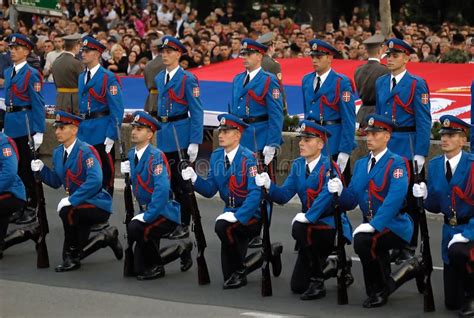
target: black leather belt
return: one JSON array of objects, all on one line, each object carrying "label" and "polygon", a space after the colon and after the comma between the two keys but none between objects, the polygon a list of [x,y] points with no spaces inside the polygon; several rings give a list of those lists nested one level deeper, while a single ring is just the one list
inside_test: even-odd
[{"label": "black leather belt", "polygon": [[31,110],[32,108],[32,106],[31,105],[28,105],[24,106],[6,106],[5,112],[6,111],[8,113],[14,112],[18,112],[22,111]]},{"label": "black leather belt", "polygon": [[[456,221],[456,225],[461,225],[468,224],[471,218],[469,217],[466,217],[462,218],[457,218]],[[446,217],[444,217],[444,223],[447,225],[451,226],[450,221],[451,220]]]},{"label": "black leather belt", "polygon": [[188,118],[188,113],[184,113],[179,115],[173,116],[158,116],[156,117],[159,122],[164,123],[173,122],[184,119]]},{"label": "black leather belt", "polygon": [[414,132],[416,131],[416,127],[414,126],[409,126],[405,127],[395,127],[393,128],[393,132]]},{"label": "black leather belt", "polygon": [[95,119],[103,117],[110,115],[110,111],[108,110],[104,110],[106,111],[97,111],[88,113],[80,114],[80,117],[83,119]]},{"label": "black leather belt", "polygon": [[268,119],[268,115],[260,115],[262,116],[250,117],[246,118],[242,118],[242,119],[245,123],[250,124],[260,122],[267,121]]}]

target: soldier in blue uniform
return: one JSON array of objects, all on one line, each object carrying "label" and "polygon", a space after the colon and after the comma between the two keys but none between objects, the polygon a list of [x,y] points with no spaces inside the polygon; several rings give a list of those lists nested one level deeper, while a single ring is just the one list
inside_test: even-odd
[{"label": "soldier in blue uniform", "polygon": [[368,297],[362,305],[366,308],[370,308],[382,306],[387,302],[390,286],[394,284],[393,280],[390,276],[390,258],[389,251],[394,248],[400,248],[411,239],[413,232],[413,222],[408,214],[399,212],[405,200],[408,188],[408,178],[407,165],[403,158],[393,153],[387,148],[393,129],[393,125],[390,119],[380,115],[371,114],[367,118],[368,125],[366,129],[367,135],[367,144],[370,154],[358,160],[355,165],[352,180],[348,187],[344,189],[340,179],[334,178],[328,181],[328,192],[340,194],[340,210],[351,210],[359,206],[363,214],[363,222],[353,232],[355,252],[359,255],[362,264],[367,295]]},{"label": "soldier in blue uniform", "polygon": [[444,290],[446,307],[451,310],[461,309],[459,317],[474,317],[474,156],[462,150],[462,146],[466,143],[470,125],[450,114],[439,118],[442,125],[440,132],[441,136],[441,147],[444,154],[433,158],[428,164],[428,185],[423,183],[413,185],[413,196],[424,199],[424,206],[428,211],[444,214],[444,219],[442,242],[442,255],[444,266]]},{"label": "soldier in blue uniform", "polygon": [[[334,218],[334,210],[332,202],[333,195],[328,192],[326,184],[329,179],[330,169],[335,169],[341,179],[337,165],[321,152],[330,136],[330,132],[325,128],[311,121],[305,120],[300,123],[299,143],[301,156],[293,161],[289,176],[281,186],[272,183],[267,173],[261,173],[256,176],[256,185],[265,186],[271,199],[278,204],[285,204],[297,193],[302,205],[301,212],[296,215],[292,222],[292,234],[299,246],[298,255],[291,280],[291,290],[301,295],[302,300],[318,299],[325,296],[326,292],[323,280],[329,278],[329,269],[324,268],[328,257],[334,249],[334,242],[336,232]],[[352,240],[350,223],[345,213],[342,216],[344,235],[348,243]],[[352,274],[349,278],[353,281]]]},{"label": "soldier in blue uniform", "polygon": [[22,208],[26,200],[26,195],[24,186],[20,178],[17,173],[18,169],[18,151],[14,141],[2,132],[0,132],[0,213],[0,259],[3,259],[3,252],[5,244],[4,240],[7,232],[9,220],[12,213]]},{"label": "soldier in blue uniform", "polygon": [[26,36],[19,34],[14,34],[9,37],[9,44],[13,65],[5,70],[5,98],[6,112],[4,120],[4,132],[15,141],[18,148],[19,158],[18,173],[26,188],[28,201],[27,208],[20,211],[12,218],[17,220],[17,224],[29,223],[35,219],[35,209],[37,200],[34,192],[31,192],[34,187],[34,182],[33,175],[30,168],[31,152],[28,143],[28,136],[25,116],[28,116],[31,132],[33,138],[36,151],[42,143],[45,129],[45,103],[41,92],[43,83],[42,76],[40,72],[27,64],[27,57],[34,48],[34,44]]},{"label": "soldier in blue uniform", "polygon": [[77,138],[77,132],[82,118],[57,110],[54,124],[56,137],[61,145],[55,148],[52,158],[53,166],[51,170],[39,159],[31,161],[31,170],[40,171],[40,175],[43,182],[53,188],[58,189],[63,186],[67,195],[58,203],[57,211],[62,221],[65,235],[63,250],[63,263],[54,268],[58,272],[75,270],[81,267],[80,259],[89,255],[101,248],[111,247],[117,259],[122,259],[123,251],[118,238],[118,230],[114,227],[110,227],[89,239],[90,230],[93,224],[106,222],[112,213],[112,200],[110,194],[102,188],[102,171],[100,158],[95,148]]},{"label": "soldier in blue uniform", "polygon": [[[194,183],[195,191],[210,199],[218,192],[225,205],[224,211],[216,218],[215,231],[221,241],[221,258],[224,281],[223,289],[239,288],[247,284],[247,274],[259,267],[254,265],[261,262],[261,252],[254,253],[246,257],[249,240],[257,235],[261,225],[260,207],[261,189],[255,183],[255,177],[257,173],[257,163],[253,153],[245,147],[240,144],[241,136],[248,125],[239,118],[230,114],[222,114],[218,116],[220,122],[219,131],[219,148],[212,153],[210,161],[210,168],[207,179],[200,178],[190,166],[182,171],[183,180],[190,180]],[[275,267],[281,266],[280,253],[275,253],[272,263],[275,271]]]},{"label": "soldier in blue uniform", "polygon": [[121,84],[115,74],[105,69],[99,64],[101,55],[105,48],[100,42],[89,36],[85,36],[82,40],[82,61],[86,67],[85,71],[80,74],[78,83],[79,111],[80,115],[83,120],[79,128],[78,137],[81,140],[93,146],[99,154],[102,164],[103,184],[103,188],[113,196],[115,151],[114,143],[117,138],[117,125],[121,125],[123,119],[124,107]]},{"label": "soldier in blue uniform", "polygon": [[[282,136],[283,122],[284,118],[283,111],[283,99],[278,78],[274,75],[268,72],[264,71],[261,65],[267,50],[267,46],[253,40],[245,38],[241,42],[241,55],[244,60],[245,71],[235,76],[232,86],[232,102],[228,112],[240,118],[250,126],[243,133],[241,141],[242,145],[254,152],[258,151],[263,159],[271,178],[274,180],[274,175],[276,167],[276,150],[283,143]],[[252,247],[258,247],[261,243],[260,237],[256,236],[249,245]]]},{"label": "soldier in blue uniform", "polygon": [[134,254],[135,271],[139,280],[149,280],[165,276],[164,265],[181,257],[181,271],[187,271],[192,265],[191,253],[192,245],[191,241],[184,245],[176,244],[168,247],[166,260],[162,255],[165,251],[160,252],[160,239],[169,235],[180,223],[180,208],[179,203],[172,199],[172,194],[170,184],[170,168],[164,154],[150,143],[156,131],[160,129],[159,123],[150,115],[142,111],[136,111],[133,116],[131,139],[135,146],[128,153],[128,161],[122,162],[121,167],[121,173],[131,173],[131,179],[134,195],[140,207],[140,213],[135,216],[128,226],[127,232],[131,240],[136,243]]},{"label": "soldier in blue uniform", "polygon": [[[387,117],[395,126],[388,147],[391,151],[411,162],[409,174],[413,175],[412,160],[417,160],[419,173],[424,173],[422,169],[429,149],[431,128],[431,120],[429,91],[425,80],[407,72],[406,65],[409,60],[409,55],[415,51],[410,45],[400,39],[390,39],[386,42],[387,48],[387,66],[391,73],[380,77],[376,82],[376,113]],[[410,243],[401,250],[396,250],[392,255],[392,259],[399,263],[413,256],[417,245],[419,217],[415,199],[409,190],[406,206],[402,207],[404,212],[408,212],[414,222],[414,233]],[[409,182],[412,186],[413,177]]]},{"label": "soldier in blue uniform", "polygon": [[[474,105],[474,80],[471,84],[471,125],[474,125],[474,113],[472,110],[472,105]],[[474,153],[474,130],[471,130],[470,137],[470,145],[471,153]]]},{"label": "soldier in blue uniform", "polygon": [[352,151],[356,146],[355,139],[355,125],[356,119],[353,88],[350,79],[344,75],[337,73],[331,68],[331,64],[334,57],[338,52],[334,47],[323,41],[317,39],[309,41],[311,52],[313,67],[315,71],[304,76],[302,81],[303,101],[305,119],[311,120],[325,127],[331,134],[328,145],[330,145],[330,154],[337,163],[344,175],[346,181],[350,182],[350,155]]},{"label": "soldier in blue uniform", "polygon": [[[183,191],[184,185],[178,166],[180,161],[178,151],[182,151],[183,158],[193,163],[197,158],[199,147],[203,139],[203,110],[200,98],[200,90],[197,78],[192,74],[182,69],[179,65],[180,56],[187,53],[186,47],[176,38],[169,36],[162,37],[161,56],[166,69],[160,72],[155,78],[158,98],[157,107],[157,119],[161,124],[161,128],[157,133],[157,146],[166,154],[171,170],[171,187],[176,199],[181,204],[181,223],[171,235],[169,239],[179,239],[189,236],[190,213],[191,209]],[[174,127],[178,135],[179,145],[182,149],[177,149],[173,133]]]}]

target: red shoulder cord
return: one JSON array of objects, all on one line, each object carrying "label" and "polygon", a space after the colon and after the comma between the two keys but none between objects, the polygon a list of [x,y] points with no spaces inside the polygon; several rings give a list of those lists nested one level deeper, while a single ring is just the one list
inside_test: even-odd
[{"label": "red shoulder cord", "polygon": [[[152,177],[151,177],[153,172],[152,165],[154,157],[155,156],[151,155],[149,160],[147,169],[148,171],[148,177],[145,183],[138,172],[137,174],[137,180],[140,186],[146,191],[151,194],[152,192],[153,194],[153,187],[149,188],[149,184],[151,181]],[[136,187],[135,191],[138,195],[138,187]]]},{"label": "red shoulder cord", "polygon": [[247,174],[246,163],[246,158],[244,157],[242,164],[241,171],[242,179],[241,183],[237,183],[237,180],[235,175],[233,173],[230,177],[229,182],[229,191],[233,196],[243,198],[247,196],[248,192],[246,188],[244,188],[246,185],[247,179],[246,172]]},{"label": "red shoulder cord", "polygon": [[410,107],[414,97],[416,88],[417,80],[413,80],[411,87],[410,94],[410,95],[406,103],[403,103],[403,102],[398,95],[399,94],[395,95],[393,104],[392,109],[392,121],[396,122],[395,121],[396,117],[396,106],[399,105],[406,113],[410,114],[414,114],[414,111],[412,107]]},{"label": "red shoulder cord", "polygon": [[79,186],[83,184],[84,181],[78,179],[80,178],[77,178],[81,175],[82,171],[82,150],[80,150],[78,156],[78,160],[77,173],[73,174],[70,169],[67,169],[66,174],[66,191],[69,191],[70,187],[70,181]]},{"label": "red shoulder cord", "polygon": [[320,118],[323,118],[324,110],[324,105],[326,105],[336,111],[339,111],[338,103],[340,99],[340,83],[342,79],[343,78],[338,78],[336,84],[335,96],[333,101],[329,102],[326,96],[324,94],[321,98],[320,101]]},{"label": "red shoulder cord", "polygon": [[384,173],[384,178],[382,183],[380,187],[376,186],[374,181],[370,179],[369,186],[369,199],[370,203],[372,200],[372,196],[375,196],[379,201],[383,201],[384,199],[379,193],[383,191],[385,188],[387,181],[387,176],[390,169],[392,162],[393,164],[393,159],[390,159]]},{"label": "red shoulder cord", "polygon": [[179,96],[177,95],[176,95],[175,91],[171,88],[168,90],[169,96],[170,99],[175,102],[183,105],[187,105],[188,103],[184,98],[185,88],[185,84],[187,77],[187,75],[184,75],[181,85]]},{"label": "red shoulder cord", "polygon": [[[32,71],[28,70],[25,77],[22,88],[18,88],[16,84],[12,85],[11,97],[11,101],[13,101],[13,94],[19,99],[25,101],[29,101],[30,99],[27,92],[29,80],[30,80],[31,72]],[[40,79],[41,81],[41,77],[40,75]]]},{"label": "red shoulder cord", "polygon": [[15,142],[12,138],[8,137],[7,138],[7,139],[9,143],[13,149],[17,157],[18,162],[20,160],[19,153],[17,146]]},{"label": "red shoulder cord", "polygon": [[319,194],[322,190],[325,167],[324,165],[321,165],[319,172],[319,175],[318,188],[315,190],[311,188],[307,188],[306,193],[307,197],[306,204],[308,210],[311,206],[314,200]]},{"label": "red shoulder cord", "polygon": [[100,94],[97,93],[92,87],[88,89],[89,93],[88,100],[90,106],[90,98],[91,96],[100,103],[105,104],[106,104],[106,95],[107,87],[108,75],[106,74],[105,73]]},{"label": "red shoulder cord", "polygon": [[266,95],[269,89],[270,84],[271,80],[269,75],[266,80],[265,85],[262,93],[259,97],[254,91],[255,90],[248,90],[246,98],[246,107],[249,107],[250,98],[251,98],[256,101],[259,105],[264,106],[266,105],[265,98]]},{"label": "red shoulder cord", "polygon": [[474,189],[473,185],[474,179],[474,163],[471,163],[471,166],[470,173],[466,186],[466,188],[463,192],[462,189],[458,186],[453,186],[452,190],[452,194],[451,198],[452,202],[452,207],[455,211],[456,200],[456,196],[458,197],[466,203],[472,206],[474,206]]},{"label": "red shoulder cord", "polygon": [[165,153],[161,153],[161,156],[164,163],[166,167],[168,175],[168,179],[171,180],[171,172],[169,164],[167,159],[165,155],[163,154]]}]

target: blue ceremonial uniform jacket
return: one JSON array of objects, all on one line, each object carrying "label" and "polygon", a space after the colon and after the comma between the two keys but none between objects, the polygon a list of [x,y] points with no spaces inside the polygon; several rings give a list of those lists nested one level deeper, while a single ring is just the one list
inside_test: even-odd
[{"label": "blue ceremonial uniform jacket", "polygon": [[24,186],[18,174],[18,151],[15,144],[13,140],[0,131],[0,193],[11,193],[17,198],[26,201],[26,194]]},{"label": "blue ceremonial uniform jacket", "polygon": [[28,116],[31,132],[33,134],[37,132],[44,133],[45,129],[45,104],[43,96],[41,92],[43,83],[41,74],[34,68],[26,64],[18,72],[12,80],[13,65],[4,71],[5,79],[4,85],[5,89],[5,106],[21,106],[19,107],[31,106],[31,110],[20,111],[16,112],[6,112],[4,120],[4,133],[13,138],[15,138],[27,135],[27,131],[25,115],[26,113]]},{"label": "blue ceremonial uniform jacket", "polygon": [[232,94],[232,100],[230,113],[243,119],[251,117],[268,116],[268,120],[254,123],[249,123],[249,127],[243,131],[241,141],[241,145],[253,151],[255,150],[255,143],[254,139],[256,138],[257,150],[261,151],[266,146],[276,147],[282,144],[283,115],[283,102],[278,79],[272,74],[261,69],[249,83],[244,87],[247,71],[240,73],[233,79]]},{"label": "blue ceremonial uniform jacket", "polygon": [[316,75],[315,71],[304,76],[302,82],[303,102],[305,119],[313,120],[320,125],[322,116],[322,121],[341,121],[341,124],[327,125],[324,127],[329,130],[331,134],[329,138],[330,152],[331,156],[340,152],[351,154],[352,150],[356,147],[355,138],[355,99],[350,80],[345,76],[330,70],[326,79],[315,95],[313,85]]},{"label": "blue ceremonial uniform jacket", "polygon": [[69,196],[69,200],[73,206],[76,206],[88,203],[108,212],[112,213],[112,199],[109,193],[102,189],[102,170],[99,155],[93,147],[86,143],[76,139],[76,143],[63,166],[63,156],[65,149],[63,145],[60,145],[54,149],[52,161],[53,165],[52,170],[45,165],[41,171],[41,178],[44,183],[55,189],[63,186]]},{"label": "blue ceremonial uniform jacket", "polygon": [[115,74],[107,70],[100,66],[96,73],[86,85],[84,72],[79,75],[78,85],[79,111],[82,116],[90,112],[95,112],[110,111],[109,115],[98,118],[83,120],[79,127],[78,138],[92,145],[103,144],[107,137],[113,140],[117,140],[117,125],[122,123],[124,111],[124,103],[121,89],[121,85]]},{"label": "blue ceremonial uniform jacket", "polygon": [[[447,221],[454,216],[451,208],[455,209],[458,222],[464,221],[467,224],[459,224],[455,226],[451,226],[447,224],[443,224],[442,253],[443,261],[449,265],[449,260],[447,254],[448,249],[447,247],[454,234],[461,233],[465,237],[472,241],[474,240],[474,155],[467,153],[463,151],[462,155],[450,182],[448,184],[445,174],[445,155],[434,157],[430,162],[428,168],[428,196],[425,201],[425,209],[435,213],[443,213]],[[454,197],[454,208],[452,203]]]},{"label": "blue ceremonial uniform jacket", "polygon": [[[471,125],[474,125],[474,113],[472,110],[472,105],[474,105],[474,80],[471,84]],[[470,130],[470,137],[471,153],[474,153],[474,130],[472,127]]]},{"label": "blue ceremonial uniform jacket", "polygon": [[[333,201],[333,194],[329,193],[327,186],[327,182],[330,176],[330,162],[326,156],[321,155],[319,161],[311,172],[307,179],[306,176],[306,162],[304,157],[300,157],[294,160],[288,177],[280,187],[272,183],[269,191],[269,195],[272,200],[279,204],[285,204],[297,193],[299,197],[302,205],[302,212],[304,212],[307,219],[312,223],[319,221],[331,226],[335,229]],[[342,219],[344,236],[350,241],[352,240],[351,226],[346,214],[342,213]],[[334,163],[332,168],[335,169]]]},{"label": "blue ceremonial uniform jacket", "polygon": [[412,139],[414,155],[427,156],[429,151],[431,128],[431,117],[429,96],[429,92],[425,80],[407,72],[391,92],[391,74],[384,75],[377,79],[376,84],[376,113],[391,118],[394,123],[399,127],[416,127],[416,132],[398,132],[394,131],[388,144],[388,148],[395,153],[410,160],[413,160],[410,148],[410,134]]},{"label": "blue ceremonial uniform jacket", "polygon": [[173,130],[173,125],[176,129],[180,146],[182,150],[188,147],[190,143],[201,144],[203,139],[203,110],[200,98],[200,90],[197,78],[180,67],[170,81],[165,85],[166,70],[161,71],[155,78],[158,95],[157,106],[158,116],[165,117],[169,117],[181,115],[189,112],[190,117],[172,122],[165,122],[161,123],[161,128],[157,133],[157,144],[158,148],[165,152],[170,152],[177,151]]},{"label": "blue ceremonial uniform jacket", "polygon": [[403,158],[388,150],[376,164],[372,170],[368,174],[368,164],[371,157],[370,155],[364,157],[358,160],[355,165],[353,175],[349,187],[344,189],[340,198],[340,207],[344,210],[353,210],[358,204],[362,212],[365,220],[371,213],[372,219],[368,222],[379,232],[388,229],[408,243],[413,235],[413,222],[407,213],[398,213],[405,201],[409,183],[407,171],[407,165]]},{"label": "blue ceremonial uniform jacket", "polygon": [[255,177],[257,173],[256,160],[252,152],[246,148],[240,145],[238,150],[230,167],[226,171],[224,161],[224,148],[219,148],[212,152],[210,163],[210,169],[206,180],[198,176],[194,185],[195,191],[206,197],[211,198],[219,191],[220,196],[225,204],[224,212],[233,212],[238,221],[243,224],[247,224],[252,217],[260,219],[260,209],[261,189],[255,183]]},{"label": "blue ceremonial uniform jacket", "polygon": [[133,190],[136,199],[141,206],[146,205],[146,210],[144,212],[144,221],[148,223],[154,222],[158,217],[162,216],[169,220],[173,221],[180,224],[180,207],[178,203],[172,199],[172,194],[170,186],[170,176],[168,163],[163,153],[155,147],[150,144],[145,150],[137,165],[134,164],[135,148],[131,149],[128,154],[131,170],[131,178]]}]

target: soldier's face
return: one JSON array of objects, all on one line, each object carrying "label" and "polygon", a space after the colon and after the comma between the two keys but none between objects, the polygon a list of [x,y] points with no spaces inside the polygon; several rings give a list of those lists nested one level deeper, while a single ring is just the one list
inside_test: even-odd
[{"label": "soldier's face", "polygon": [[132,128],[131,139],[133,144],[140,145],[149,142],[153,136],[153,133],[149,128],[145,127],[136,126]]},{"label": "soldier's face", "polygon": [[443,151],[444,152],[448,154],[450,153],[457,154],[460,150],[461,152],[462,147],[467,140],[466,136],[464,134],[460,133],[455,133],[457,134],[445,134],[441,135],[441,147]]},{"label": "soldier's face", "polygon": [[316,138],[305,137],[301,137],[299,142],[300,156],[301,156],[308,159],[309,158],[315,158],[319,156],[324,146],[322,139],[315,137]]},{"label": "soldier's face", "polygon": [[82,51],[82,61],[86,66],[95,62],[99,60],[100,54],[98,51],[94,50],[87,50],[87,49]]},{"label": "soldier's face", "polygon": [[330,55],[317,55],[312,57],[312,61],[313,67],[316,72],[320,74],[322,74],[328,71],[330,67],[333,57]]},{"label": "soldier's face", "polygon": [[163,63],[165,66],[169,66],[176,65],[179,61],[180,56],[181,54],[179,52],[172,49],[170,49],[164,48],[166,49],[162,49],[161,52]]},{"label": "soldier's face", "polygon": [[29,50],[26,48],[22,46],[11,46],[10,49],[11,58],[14,64],[15,63],[21,62],[25,60],[26,60],[29,54]]},{"label": "soldier's face", "polygon": [[397,52],[392,52],[394,53],[389,53],[387,56],[387,66],[389,70],[393,73],[397,74],[403,71],[404,70],[409,59],[410,58],[406,54]]},{"label": "soldier's face", "polygon": [[240,141],[241,133],[236,129],[227,129],[223,130],[219,130],[218,138],[220,147],[229,148],[233,148],[238,145]]},{"label": "soldier's face", "polygon": [[78,127],[74,125],[63,125],[65,126],[60,126],[56,127],[55,131],[55,135],[58,142],[62,144],[69,145],[73,142],[76,137],[78,129]]},{"label": "soldier's face", "polygon": [[390,133],[385,131],[373,132],[375,131],[368,131],[367,134],[367,146],[369,150],[375,153],[379,153],[385,149],[390,138]]},{"label": "soldier's face", "polygon": [[244,61],[244,66],[247,70],[252,71],[260,67],[262,59],[262,54],[254,52],[249,52],[251,53],[246,53],[242,54],[242,57]]}]

